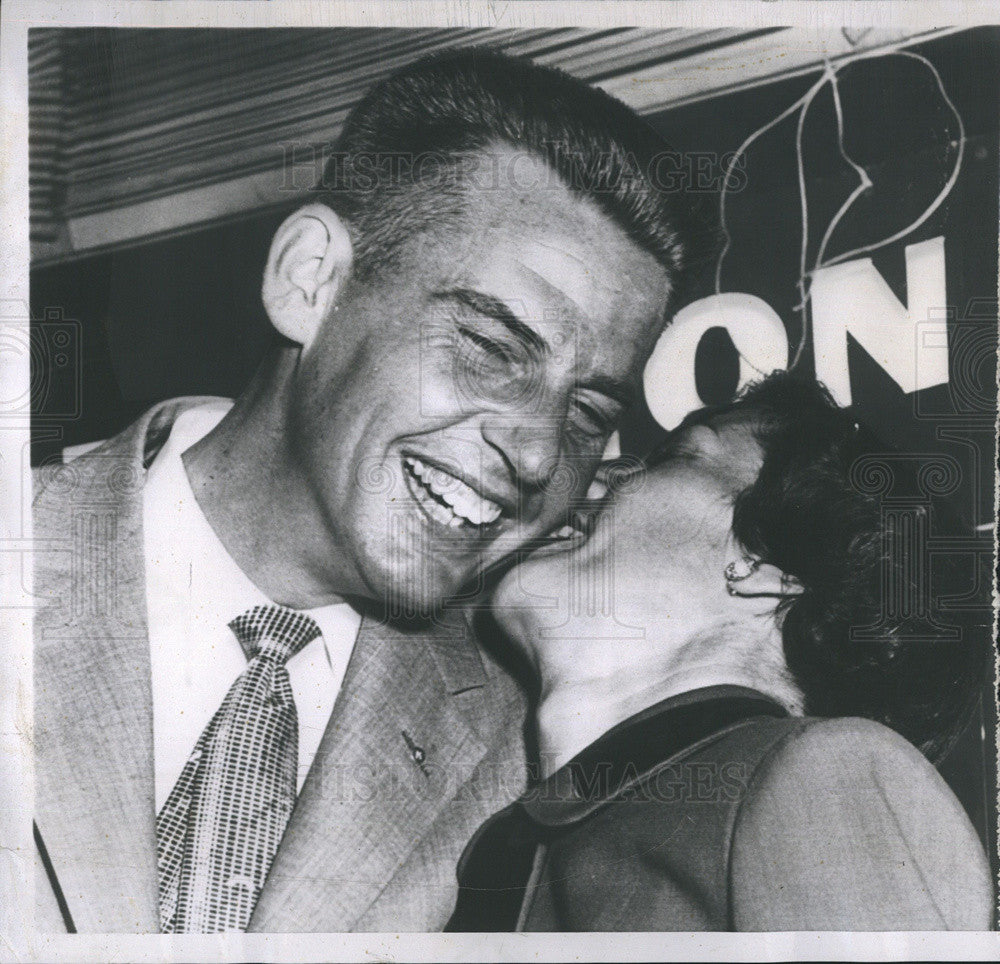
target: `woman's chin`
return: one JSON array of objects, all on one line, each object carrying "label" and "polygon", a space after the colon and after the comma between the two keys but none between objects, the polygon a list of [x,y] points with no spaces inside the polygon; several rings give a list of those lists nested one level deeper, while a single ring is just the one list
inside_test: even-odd
[{"label": "woman's chin", "polygon": [[491,604],[495,617],[502,625],[506,626],[511,615],[531,604],[531,598],[525,589],[524,566],[520,566],[509,569],[495,586],[491,598]]},{"label": "woman's chin", "polygon": [[491,597],[491,605],[495,619],[503,629],[512,635],[518,636],[528,634],[534,629],[556,621],[560,612],[565,613],[565,597],[567,590],[567,576],[565,563],[560,565],[554,558],[538,559],[531,557],[523,563],[510,569],[497,583]]}]

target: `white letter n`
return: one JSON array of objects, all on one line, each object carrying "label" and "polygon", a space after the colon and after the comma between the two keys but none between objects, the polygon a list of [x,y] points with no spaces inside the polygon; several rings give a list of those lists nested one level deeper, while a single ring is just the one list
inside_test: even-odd
[{"label": "white letter n", "polygon": [[948,382],[948,360],[945,313],[946,299],[944,237],[938,237],[905,248],[908,305],[901,304],[868,258],[820,269],[814,273],[811,292],[816,378],[826,384],[839,405],[852,404],[846,335],[848,331],[906,394]]}]

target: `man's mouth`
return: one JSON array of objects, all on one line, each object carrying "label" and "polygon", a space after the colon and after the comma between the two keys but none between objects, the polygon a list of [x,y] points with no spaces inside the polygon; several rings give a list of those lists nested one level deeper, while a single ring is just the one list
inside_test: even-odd
[{"label": "man's mouth", "polygon": [[478,530],[496,523],[502,514],[502,507],[483,496],[462,480],[440,468],[429,465],[412,456],[403,456],[404,473],[408,487],[415,500],[431,519],[448,528]]}]

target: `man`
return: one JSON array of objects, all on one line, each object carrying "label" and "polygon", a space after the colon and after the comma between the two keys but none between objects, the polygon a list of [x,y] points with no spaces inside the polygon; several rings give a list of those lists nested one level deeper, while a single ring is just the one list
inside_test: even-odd
[{"label": "man", "polygon": [[106,932],[432,930],[443,926],[455,901],[454,865],[473,829],[522,790],[524,696],[444,601],[474,590],[479,573],[565,522],[567,504],[584,493],[612,430],[633,397],[687,254],[680,198],[656,191],[647,175],[664,145],[621,104],[561,74],[480,50],[424,60],[375,88],[355,111],[340,137],[320,194],[278,228],[264,273],[263,300],[279,339],[239,399],[179,399],[160,404],[124,433],[42,479],[36,503],[36,813],[38,929]]}]

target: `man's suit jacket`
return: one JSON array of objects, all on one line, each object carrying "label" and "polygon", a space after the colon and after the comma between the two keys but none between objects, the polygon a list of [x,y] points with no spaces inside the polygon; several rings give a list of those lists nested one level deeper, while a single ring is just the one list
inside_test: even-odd
[{"label": "man's suit jacket", "polygon": [[868,720],[793,718],[761,695],[738,687],[714,687],[663,702],[619,726],[478,831],[461,860],[462,891],[449,930],[620,931],[914,930],[989,929],[993,906],[990,872],[981,844],[955,796],[923,756],[895,732]]},{"label": "man's suit jacket", "polygon": [[[248,928],[254,932],[439,931],[455,903],[455,866],[465,842],[484,819],[518,795],[524,787],[524,696],[512,679],[479,647],[461,616],[413,632],[365,617],[336,706]],[[35,636],[36,930],[64,932],[70,919],[79,932],[156,932],[158,920],[151,688],[142,543],[142,491],[145,472],[179,411],[199,398],[162,403],[119,436],[67,464],[40,469],[34,508],[36,613]],[[413,759],[415,745],[425,751],[422,766]]]}]

